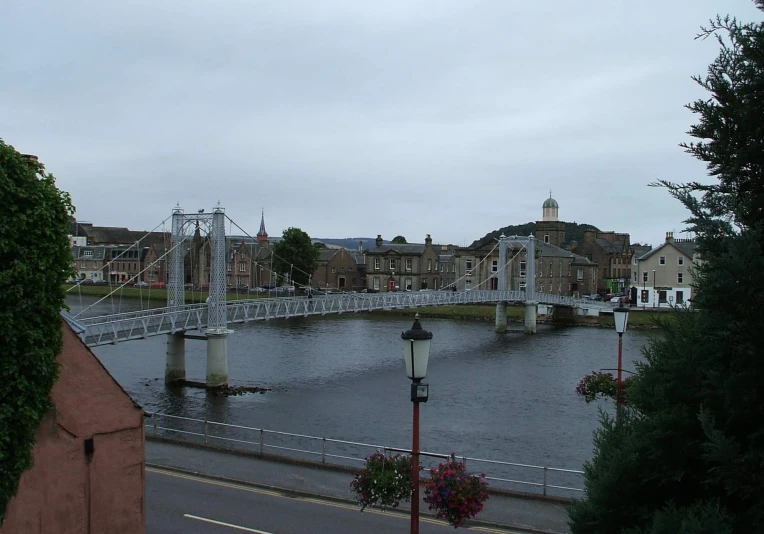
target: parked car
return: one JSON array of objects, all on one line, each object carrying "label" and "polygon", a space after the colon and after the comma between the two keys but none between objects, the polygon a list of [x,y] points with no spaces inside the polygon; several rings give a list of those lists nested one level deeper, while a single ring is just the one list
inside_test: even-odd
[{"label": "parked car", "polygon": [[250,288],[249,291],[251,293],[265,293],[267,290],[261,287],[252,287],[254,288]]},{"label": "parked car", "polygon": [[140,281],[135,284],[135,287],[142,288],[146,288],[150,287],[151,284],[149,282],[145,281]]},{"label": "parked car", "polygon": [[166,283],[164,282],[153,282],[150,284],[150,288],[153,289],[165,289],[166,287]]}]

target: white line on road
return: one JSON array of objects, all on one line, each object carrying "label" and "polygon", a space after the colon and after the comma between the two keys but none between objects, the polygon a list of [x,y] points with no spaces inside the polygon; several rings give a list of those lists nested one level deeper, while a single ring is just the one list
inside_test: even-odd
[{"label": "white line on road", "polygon": [[239,530],[253,533],[258,534],[271,534],[271,533],[264,531],[241,526],[201,517],[189,514],[184,514],[184,517],[187,518],[218,525],[227,527]]}]

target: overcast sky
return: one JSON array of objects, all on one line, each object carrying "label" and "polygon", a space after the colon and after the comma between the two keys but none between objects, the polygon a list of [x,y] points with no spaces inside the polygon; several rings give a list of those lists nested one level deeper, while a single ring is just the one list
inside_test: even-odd
[{"label": "overcast sky", "polygon": [[664,191],[646,186],[654,180],[705,180],[705,167],[677,147],[695,118],[683,105],[705,94],[689,77],[704,72],[719,50],[714,40],[694,41],[700,26],[717,13],[730,13],[745,21],[761,19],[751,0],[596,0],[388,1],[330,0],[278,1],[236,0],[196,0],[68,1],[2,0],[0,14],[0,136],[22,152],[36,154],[57,177],[59,186],[72,194],[79,220],[146,231],[160,223],[177,203],[190,212],[220,203],[231,217],[254,236],[264,207],[269,234],[278,235],[289,226],[300,227],[314,237],[403,236],[420,243],[429,232],[437,243],[466,244],[501,226],[538,220],[549,190],[560,204],[560,218],[632,234],[632,240],[660,244],[667,230],[680,231],[687,212]]}]

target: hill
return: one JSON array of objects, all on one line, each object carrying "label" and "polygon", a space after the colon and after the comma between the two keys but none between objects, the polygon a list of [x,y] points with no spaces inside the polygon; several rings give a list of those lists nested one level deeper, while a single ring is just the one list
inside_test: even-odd
[{"label": "hill", "polygon": [[[479,246],[493,240],[503,234],[506,236],[516,235],[521,236],[527,236],[534,233],[536,229],[536,222],[530,222],[522,225],[510,225],[488,233],[483,237],[473,242],[470,246]],[[596,226],[584,223],[580,224],[573,222],[565,222],[565,241],[562,247],[565,247],[574,240],[579,243],[583,242],[585,230],[590,229],[599,230]]]}]

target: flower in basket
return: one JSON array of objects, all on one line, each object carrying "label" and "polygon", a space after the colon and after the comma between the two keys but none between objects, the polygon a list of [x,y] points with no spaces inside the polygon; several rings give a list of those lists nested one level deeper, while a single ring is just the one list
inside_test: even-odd
[{"label": "flower in basket", "polygon": [[424,482],[425,494],[424,501],[429,504],[429,509],[435,511],[438,518],[445,519],[453,526],[457,528],[463,525],[465,521],[477,515],[483,508],[483,504],[488,498],[487,486],[484,473],[479,476],[470,474],[466,470],[464,463],[457,461],[452,453],[450,461],[444,463],[440,463],[438,467],[430,470],[431,479]]},{"label": "flower in basket", "polygon": [[377,452],[366,458],[365,468],[356,475],[351,483],[351,488],[355,491],[357,500],[361,506],[362,511],[367,507],[378,506],[384,509],[388,507],[396,508],[401,502],[409,500],[413,491],[412,466],[410,458],[399,454],[394,456],[387,455]]},{"label": "flower in basket", "polygon": [[[587,403],[591,402],[599,398],[609,397],[615,399],[617,395],[617,382],[614,376],[610,373],[606,373],[593,371],[591,374],[584,376],[578,384],[575,390],[577,394],[582,396]],[[628,376],[623,381],[624,403],[628,398],[628,392],[635,382],[635,376]]]}]

